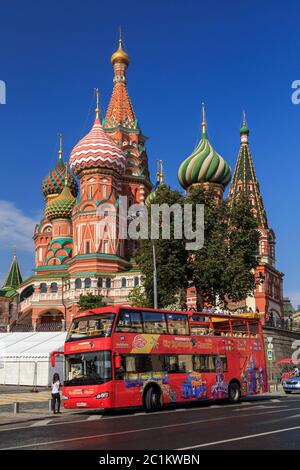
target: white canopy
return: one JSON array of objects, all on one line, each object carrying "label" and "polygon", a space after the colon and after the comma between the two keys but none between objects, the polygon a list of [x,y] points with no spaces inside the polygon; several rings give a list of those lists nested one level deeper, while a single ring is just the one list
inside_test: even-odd
[{"label": "white canopy", "polygon": [[61,355],[57,357],[55,368],[51,368],[50,357],[52,351],[63,351],[64,342],[66,338],[66,332],[31,332],[23,333],[18,332],[14,333],[0,333],[0,384],[49,386],[51,379],[54,372],[58,372],[63,379],[63,359]]}]

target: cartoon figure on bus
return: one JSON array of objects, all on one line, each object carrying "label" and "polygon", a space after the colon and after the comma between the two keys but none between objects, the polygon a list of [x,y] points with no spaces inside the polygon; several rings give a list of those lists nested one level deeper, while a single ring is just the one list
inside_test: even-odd
[{"label": "cartoon figure on bus", "polygon": [[246,364],[241,376],[242,382],[242,389],[244,393],[248,396],[259,393],[263,393],[265,386],[265,375],[263,367],[258,368],[255,361],[252,355],[249,360]]},{"label": "cartoon figure on bus", "polygon": [[203,399],[207,398],[207,386],[206,382],[202,377],[201,373],[193,372],[186,375],[186,379],[182,386],[182,397],[186,399],[190,398]]},{"label": "cartoon figure on bus", "polygon": [[215,364],[216,370],[216,381],[214,385],[212,386],[211,390],[211,394],[212,398],[216,399],[219,398],[226,398],[228,395],[228,385],[225,380],[225,375],[224,377],[222,358],[218,357],[217,356]]},{"label": "cartoon figure on bus", "polygon": [[139,387],[144,387],[146,383],[150,381],[156,382],[161,386],[169,383],[169,378],[167,372],[146,372],[144,373],[129,373],[125,375],[125,380],[124,378],[126,388]]}]

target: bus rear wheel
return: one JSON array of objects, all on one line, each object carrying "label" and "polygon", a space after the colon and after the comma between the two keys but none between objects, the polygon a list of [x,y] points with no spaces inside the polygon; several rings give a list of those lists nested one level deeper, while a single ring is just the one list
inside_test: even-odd
[{"label": "bus rear wheel", "polygon": [[238,403],[240,400],[240,387],[238,383],[236,382],[234,382],[229,385],[228,395],[229,403]]},{"label": "bus rear wheel", "polygon": [[158,411],[161,407],[162,406],[161,399],[161,395],[160,391],[157,387],[153,386],[151,386],[145,391],[144,404],[145,409],[147,412],[151,412]]}]

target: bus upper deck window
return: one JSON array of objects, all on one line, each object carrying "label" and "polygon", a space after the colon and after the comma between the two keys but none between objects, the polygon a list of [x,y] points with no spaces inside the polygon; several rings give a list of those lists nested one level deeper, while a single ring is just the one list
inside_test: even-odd
[{"label": "bus upper deck window", "polygon": [[120,312],[117,325],[115,331],[118,332],[131,332],[142,333],[143,329],[142,328],[141,313],[136,311],[126,310]]},{"label": "bus upper deck window", "polygon": [[142,314],[143,318],[144,330],[145,333],[160,334],[167,334],[167,327],[165,315],[164,313],[154,312],[150,312],[144,311]]},{"label": "bus upper deck window", "polygon": [[188,335],[189,333],[188,323],[186,315],[176,314],[171,313],[166,315],[167,319],[168,329],[168,333],[172,335]]}]

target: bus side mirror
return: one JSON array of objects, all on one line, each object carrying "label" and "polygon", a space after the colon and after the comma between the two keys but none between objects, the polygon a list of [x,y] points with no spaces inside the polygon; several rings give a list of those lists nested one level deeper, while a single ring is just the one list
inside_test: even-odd
[{"label": "bus side mirror", "polygon": [[50,358],[51,363],[51,367],[54,368],[56,363],[56,354],[52,352]]},{"label": "bus side mirror", "polygon": [[56,356],[59,355],[63,355],[63,352],[61,351],[53,351],[50,356],[50,359],[51,367],[54,368],[56,364]]},{"label": "bus side mirror", "polygon": [[118,354],[116,354],[114,358],[114,364],[116,369],[122,368],[121,367],[121,356]]}]

